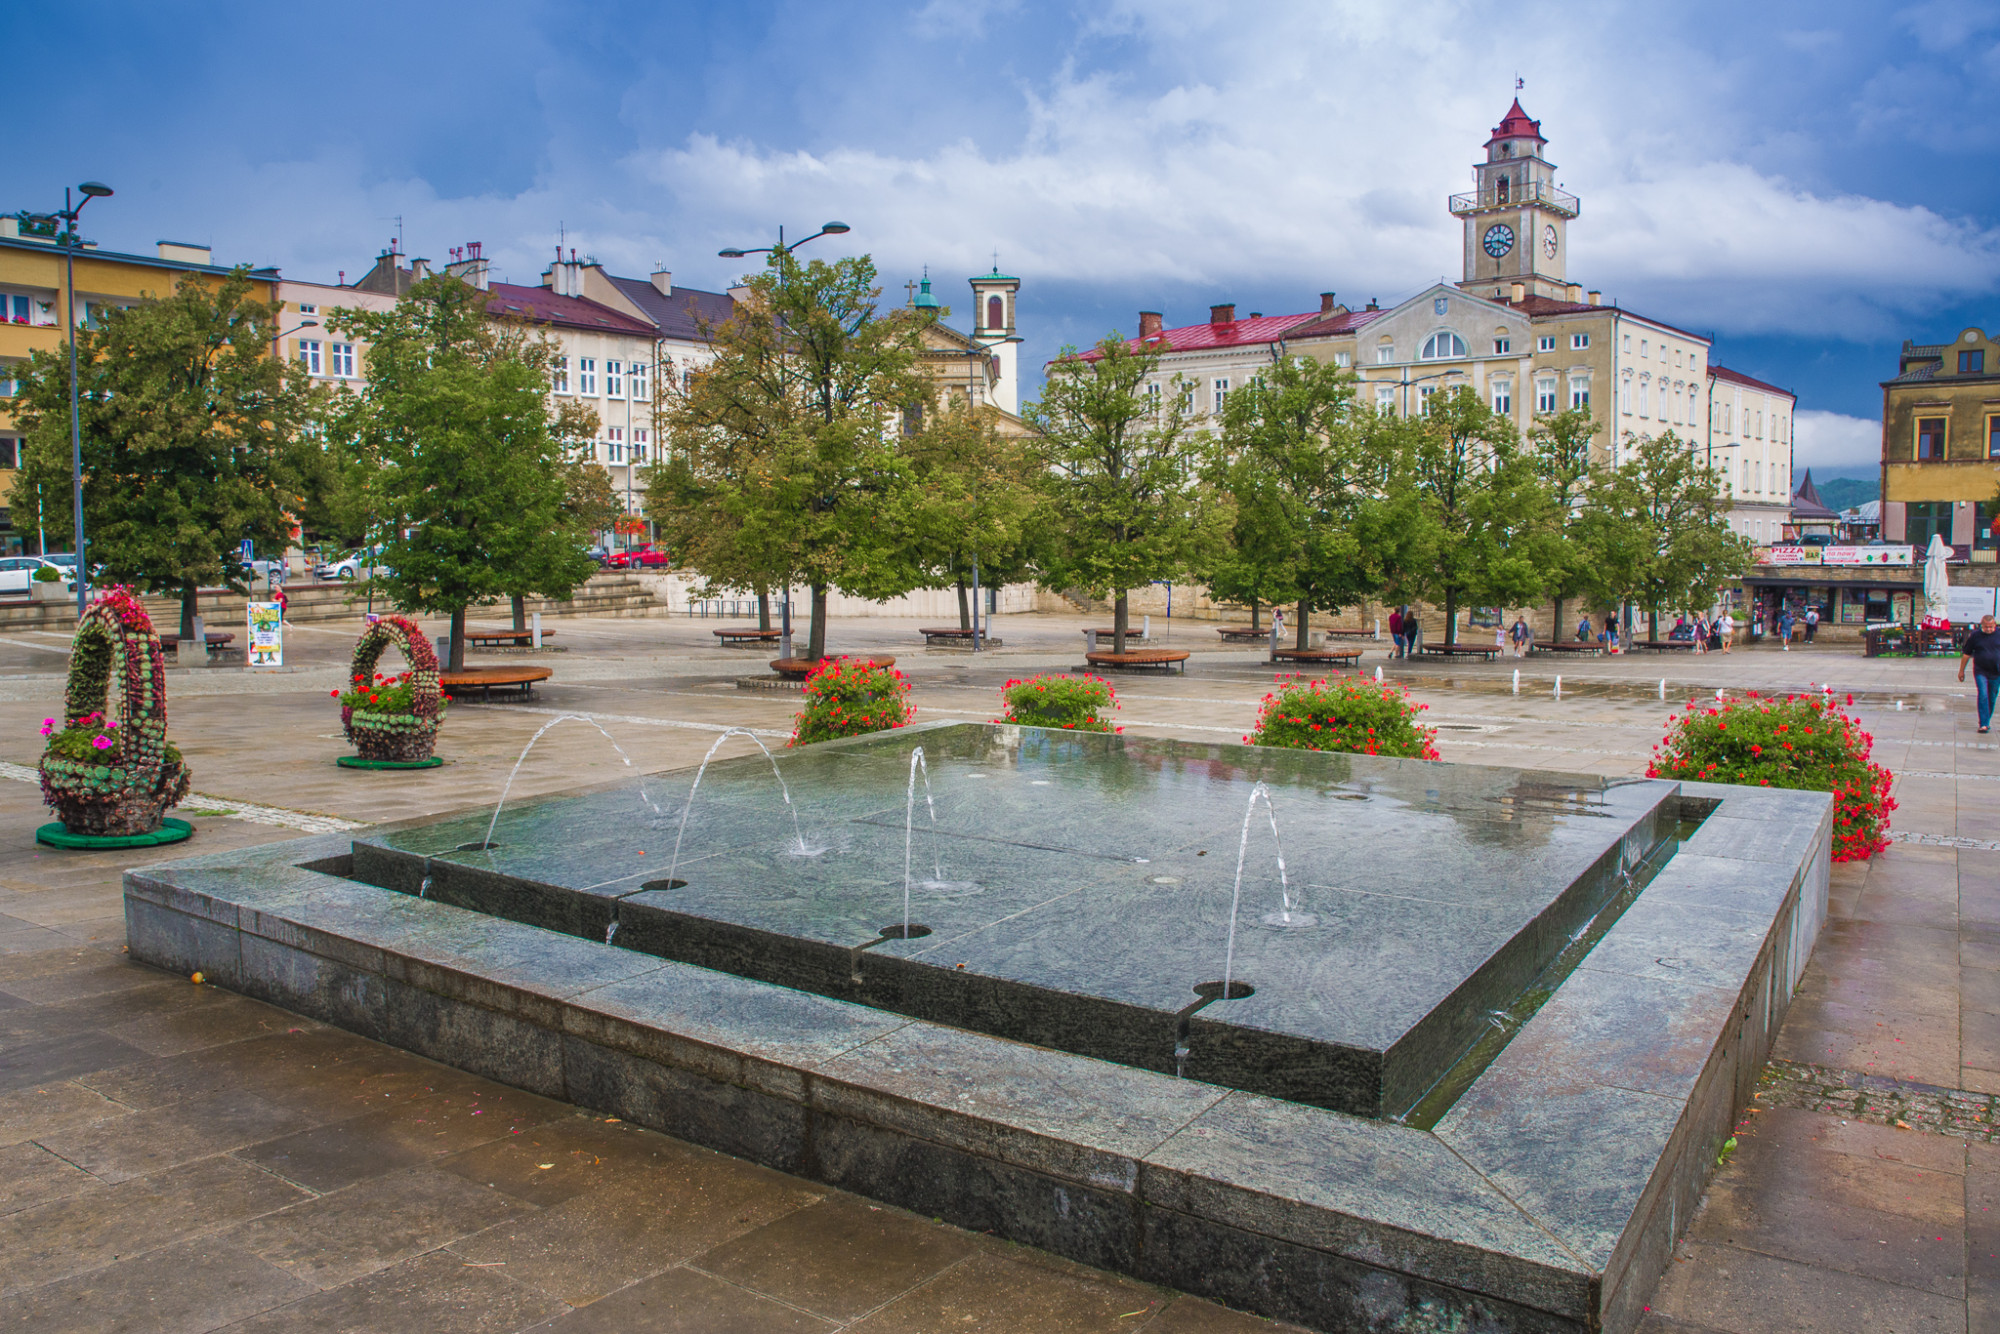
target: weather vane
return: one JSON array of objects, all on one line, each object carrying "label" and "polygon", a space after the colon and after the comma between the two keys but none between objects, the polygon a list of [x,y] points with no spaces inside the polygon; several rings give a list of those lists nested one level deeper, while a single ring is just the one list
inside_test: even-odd
[{"label": "weather vane", "polygon": [[1523,90],[1525,86],[1524,79],[1517,74],[1515,85],[1517,92]]}]

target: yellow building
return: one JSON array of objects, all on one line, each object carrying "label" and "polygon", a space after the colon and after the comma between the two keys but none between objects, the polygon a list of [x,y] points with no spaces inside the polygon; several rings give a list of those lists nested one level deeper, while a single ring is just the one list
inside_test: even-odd
[{"label": "yellow building", "polygon": [[[67,318],[64,250],[55,240],[59,222],[36,214],[23,213],[0,217],[0,423],[0,549],[16,553],[35,541],[36,521],[32,500],[11,495],[21,444],[12,408],[15,385],[9,368],[39,350],[60,350]],[[181,274],[199,274],[219,283],[230,271],[212,263],[209,247],[161,240],[153,257],[105,251],[86,241],[75,255],[75,285],[78,317],[86,326],[106,308],[133,306],[146,298],[167,296]],[[275,300],[278,282],[276,270],[254,270],[256,299]],[[69,542],[51,537],[51,548],[67,549]]]},{"label": "yellow building", "polygon": [[1883,383],[1882,532],[1885,539],[1924,547],[1934,533],[1955,546],[1970,548],[1974,560],[1991,560],[1995,547],[1995,501],[2000,492],[2000,343],[1979,328],[1968,328],[1946,345],[1919,345],[1906,341],[1900,354],[1899,375]]}]

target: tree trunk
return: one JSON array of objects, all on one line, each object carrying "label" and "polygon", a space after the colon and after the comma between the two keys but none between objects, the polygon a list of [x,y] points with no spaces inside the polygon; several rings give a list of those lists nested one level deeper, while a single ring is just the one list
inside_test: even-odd
[{"label": "tree trunk", "polygon": [[514,595],[511,600],[513,627],[516,631],[522,631],[527,629],[525,603],[524,597],[520,595]]},{"label": "tree trunk", "polygon": [[1563,612],[1564,600],[1560,595],[1553,600],[1553,613],[1554,617],[1550,635],[1551,641],[1559,641],[1565,637]]},{"label": "tree trunk", "polygon": [[1113,652],[1123,654],[1126,650],[1126,640],[1129,622],[1129,607],[1127,589],[1116,589],[1116,597],[1114,607]]},{"label": "tree trunk", "polygon": [[1444,612],[1445,620],[1445,635],[1444,644],[1448,647],[1456,644],[1457,632],[1456,618],[1457,600],[1456,590],[1447,588],[1445,596]]},{"label": "tree trunk", "polygon": [[760,631],[767,631],[771,630],[770,599],[768,591],[760,588],[758,594],[758,627]]},{"label": "tree trunk", "polygon": [[[183,580],[181,591],[181,624],[179,638],[184,641],[192,640],[194,636],[194,623],[198,609],[197,605],[198,589],[196,582],[191,578]],[[80,558],[78,567],[79,571],[79,578],[88,578]]]},{"label": "tree trunk", "polygon": [[1250,627],[1251,631],[1256,633],[1260,628],[1259,616],[1260,602],[1253,596],[1249,601],[1251,618]]},{"label": "tree trunk", "polygon": [[1656,642],[1659,638],[1658,622],[1659,616],[1657,606],[1649,606],[1649,639]]},{"label": "tree trunk", "polygon": [[959,629],[968,631],[972,630],[968,586],[966,580],[962,576],[957,580],[956,587],[959,615]]},{"label": "tree trunk", "polygon": [[827,585],[815,583],[811,587],[812,601],[807,651],[805,656],[808,661],[816,662],[825,656]]},{"label": "tree trunk", "polygon": [[1309,647],[1309,625],[1310,603],[1308,598],[1300,598],[1297,608],[1296,649],[1305,650]]},{"label": "tree trunk", "polygon": [[453,610],[451,615],[450,648],[446,670],[456,672],[463,670],[466,609],[461,606]]}]

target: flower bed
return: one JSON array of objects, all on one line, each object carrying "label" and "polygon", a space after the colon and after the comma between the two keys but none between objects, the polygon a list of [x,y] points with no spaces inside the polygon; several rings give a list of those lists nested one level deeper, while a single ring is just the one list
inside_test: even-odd
[{"label": "flower bed", "polygon": [[[357,641],[352,660],[350,688],[332,693],[341,703],[343,731],[363,760],[411,762],[430,759],[448,700],[440,693],[438,660],[431,642],[411,620],[394,615],[377,618]],[[409,670],[391,677],[375,671],[383,651],[393,645],[402,652]]]},{"label": "flower bed", "polygon": [[[39,768],[43,795],[69,834],[126,837],[160,830],[166,810],[186,796],[191,782],[181,753],[167,740],[163,651],[144,608],[128,588],[112,587],[86,609],[73,640],[62,725],[48,718],[40,731],[49,740]],[[119,706],[117,719],[107,713],[115,683]]]},{"label": "flower bed", "polygon": [[899,669],[873,666],[866,658],[824,659],[808,673],[804,686],[805,706],[795,718],[795,730],[787,745],[794,746],[902,727],[913,718],[915,710],[907,701],[909,685]]},{"label": "flower bed", "polygon": [[994,722],[1048,728],[1102,733],[1123,732],[1098,714],[1105,708],[1118,709],[1114,689],[1101,678],[1087,674],[1080,676],[1046,674],[1007,682],[1001,696],[1006,706],[1005,715]]},{"label": "flower bed", "polygon": [[1253,733],[1243,739],[1249,744],[1435,760],[1435,729],[1422,726],[1416,718],[1428,706],[1413,702],[1402,687],[1354,678],[1342,678],[1332,682],[1289,675],[1276,677],[1281,689],[1265,696]]},{"label": "flower bed", "polygon": [[1835,861],[1864,860],[1888,846],[1889,812],[1896,808],[1890,771],[1870,761],[1872,738],[1830,693],[1765,697],[1752,692],[1743,700],[1711,704],[1691,702],[1681,715],[1668,715],[1668,731],[1653,753],[1646,776],[1830,792],[1835,798],[1832,850]]}]

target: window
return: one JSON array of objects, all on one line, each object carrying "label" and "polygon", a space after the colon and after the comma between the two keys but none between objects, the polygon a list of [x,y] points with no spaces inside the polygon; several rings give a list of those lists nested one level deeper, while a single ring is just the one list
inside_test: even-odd
[{"label": "window", "polygon": [[1632,339],[1630,334],[1625,334],[1622,339],[1622,351],[1626,354],[1630,355],[1632,348]]},{"label": "window", "polygon": [[1377,411],[1385,415],[1393,415],[1395,406],[1394,402],[1395,388],[1385,385],[1376,387],[1375,396],[1375,404]]},{"label": "window", "polygon": [[1587,349],[1590,345],[1591,336],[1587,333],[1573,333],[1571,337],[1570,346],[1572,350],[1578,350]]},{"label": "window", "polygon": [[1458,335],[1448,331],[1434,334],[1424,344],[1420,353],[1420,359],[1425,361],[1462,358],[1467,355],[1466,345]]},{"label": "window", "polygon": [[1674,363],[1677,368],[1682,365],[1683,351],[1679,348],[1674,348]]},{"label": "window", "polygon": [[1942,460],[1945,456],[1947,419],[1943,418],[1920,418],[1916,424],[1916,459],[1921,460]]},{"label": "window", "polygon": [[987,301],[987,311],[986,328],[991,329],[1004,328],[1004,304],[1002,298],[997,294],[989,297]]},{"label": "window", "polygon": [[14,469],[19,467],[19,438],[10,436],[0,436],[0,469]]},{"label": "window", "polygon": [[1385,342],[1378,346],[1377,353],[1378,364],[1384,364],[1391,363],[1394,359],[1394,351],[1392,343]]},{"label": "window", "polygon": [[15,294],[6,299],[12,310],[8,317],[13,324],[27,325],[31,323],[32,302],[30,296]]},{"label": "window", "polygon": [[1162,385],[1156,381],[1146,385],[1146,391],[1150,401],[1151,410],[1157,414],[1162,402]]},{"label": "window", "polygon": [[1493,382],[1491,389],[1491,397],[1492,411],[1497,415],[1511,415],[1511,382],[1501,380]]},{"label": "window", "polygon": [[1649,358],[1649,344],[1648,340],[1641,338],[1639,345],[1639,357],[1644,358]]},{"label": "window", "polygon": [[1649,383],[1646,378],[1642,377],[1638,387],[1638,416],[1645,417],[1650,416],[1649,393]]},{"label": "window", "polygon": [[614,463],[622,462],[624,448],[622,428],[613,427],[606,430],[606,453],[608,461]]},{"label": "window", "polygon": [[302,315],[317,315],[317,308],[316,304],[300,303],[298,307],[298,312]]},{"label": "window", "polygon": [[1588,409],[1590,405],[1590,379],[1586,377],[1572,377],[1569,382],[1570,398],[1569,406],[1573,409]]},{"label": "window", "polygon": [[635,362],[630,365],[629,372],[631,397],[635,401],[647,401],[650,397],[648,386],[648,366],[644,363]]},{"label": "window", "polygon": [[1622,414],[1631,416],[1633,411],[1632,396],[1632,383],[1628,373],[1625,379],[1621,381],[1619,391],[1619,407]]},{"label": "window", "polygon": [[1506,336],[1498,336],[1493,339],[1493,352],[1497,355],[1505,355],[1511,352],[1511,339]]},{"label": "window", "polygon": [[1351,366],[1352,358],[1350,353],[1343,351],[1334,353],[1333,361],[1336,367],[1345,369]]},{"label": "window", "polygon": [[1226,379],[1215,379],[1212,388],[1214,413],[1219,415],[1223,412],[1230,389],[1230,381]]},{"label": "window", "polygon": [[1550,352],[1557,350],[1557,338],[1553,335],[1545,335],[1538,338],[1538,351]]},{"label": "window", "polygon": [[631,450],[633,463],[644,463],[647,459],[649,440],[649,431],[644,428],[638,428],[633,431],[632,446]]},{"label": "window", "polygon": [[1947,544],[1951,542],[1952,502],[1948,501],[1910,502],[1906,507],[1906,540],[1920,551],[1927,546],[1933,534],[1942,537]]},{"label": "window", "polygon": [[2000,415],[1988,417],[1986,421],[1988,449],[1988,455],[1989,459],[2000,458]]},{"label": "window", "polygon": [[329,362],[328,371],[330,375],[342,378],[354,378],[356,373],[355,368],[355,352],[354,345],[350,343],[330,343],[328,349]]},{"label": "window", "polygon": [[1429,415],[1433,396],[1437,390],[1437,386],[1433,384],[1427,384],[1419,387],[1419,415]]},{"label": "window", "polygon": [[565,356],[559,356],[554,359],[552,371],[553,392],[567,395],[570,391],[570,381],[569,358]]},{"label": "window", "polygon": [[605,365],[605,384],[607,396],[620,399],[623,395],[623,369],[622,362],[618,360],[606,360]]},{"label": "window", "polygon": [[0,363],[0,397],[15,397],[18,392],[18,383],[14,376],[13,363]]},{"label": "window", "polygon": [[1699,369],[1699,355],[1696,353],[1689,353],[1688,364],[1690,371],[1695,371]]},{"label": "window", "polygon": [[1985,353],[1983,349],[1978,350],[1963,350],[1958,353],[1958,374],[1984,374]]},{"label": "window", "polygon": [[579,358],[577,365],[578,373],[578,394],[594,397],[597,393],[596,359],[592,358]]},{"label": "window", "polygon": [[1556,379],[1552,377],[1545,377],[1537,380],[1536,391],[1536,412],[1541,413],[1552,413],[1558,410],[1557,397],[1558,392]]},{"label": "window", "polygon": [[317,340],[306,340],[302,339],[297,341],[297,357],[309,375],[318,376],[322,374],[322,344]]}]

